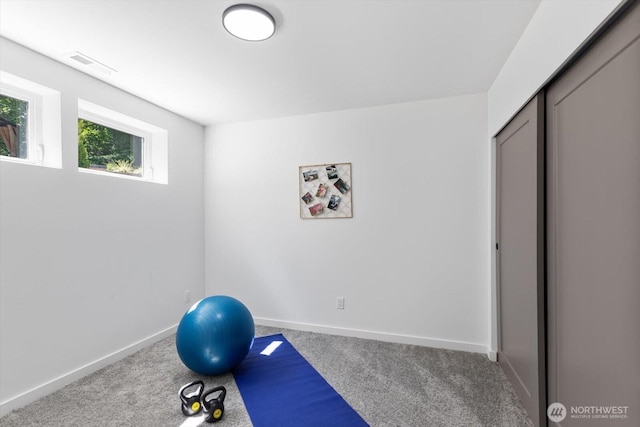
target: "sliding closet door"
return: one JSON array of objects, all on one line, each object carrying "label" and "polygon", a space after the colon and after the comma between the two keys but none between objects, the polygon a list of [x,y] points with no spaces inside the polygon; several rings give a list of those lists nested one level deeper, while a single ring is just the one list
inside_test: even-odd
[{"label": "sliding closet door", "polygon": [[545,406],[544,265],[544,156],[543,97],[539,94],[496,137],[497,160],[498,266],[499,319],[500,337],[498,359],[513,387],[537,427],[545,424]]},{"label": "sliding closet door", "polygon": [[[553,85],[547,91],[548,215],[548,378],[549,402],[561,402],[569,412],[560,426],[640,426],[640,8],[638,4]],[[612,411],[628,418],[601,418]]]}]

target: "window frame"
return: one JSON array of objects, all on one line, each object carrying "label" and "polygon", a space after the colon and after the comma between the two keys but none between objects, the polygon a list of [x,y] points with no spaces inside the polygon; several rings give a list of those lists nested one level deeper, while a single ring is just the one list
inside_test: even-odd
[{"label": "window frame", "polygon": [[21,78],[0,70],[0,94],[28,103],[27,114],[27,158],[0,156],[0,161],[58,168],[62,168],[61,117],[60,92],[54,90],[28,80]]},{"label": "window frame", "polygon": [[104,171],[99,171],[78,166],[83,172],[88,171],[101,174],[116,175],[121,175],[136,179],[147,180],[151,180],[152,176],[152,171],[149,160],[151,156],[151,143],[152,137],[151,133],[109,118],[84,111],[79,111],[78,116],[78,120],[82,119],[111,129],[120,131],[130,135],[142,138],[141,159],[142,172],[141,176],[130,175],[118,172]]},{"label": "window frame", "polygon": [[27,122],[26,133],[26,139],[27,153],[26,158],[2,156],[11,159],[31,163],[36,163],[36,159],[40,157],[37,152],[37,147],[39,141],[36,140],[37,130],[36,132],[37,109],[37,98],[34,94],[6,84],[0,84],[0,95],[18,100],[27,103],[27,113],[26,118]]},{"label": "window frame", "polygon": [[[100,171],[80,167],[76,157],[76,166],[79,172],[84,173],[164,184],[168,184],[167,151],[168,132],[164,129],[94,103],[78,98],[78,120],[83,119],[119,131],[142,138],[142,176],[130,175],[116,172]],[[76,141],[76,146],[80,142]]]}]

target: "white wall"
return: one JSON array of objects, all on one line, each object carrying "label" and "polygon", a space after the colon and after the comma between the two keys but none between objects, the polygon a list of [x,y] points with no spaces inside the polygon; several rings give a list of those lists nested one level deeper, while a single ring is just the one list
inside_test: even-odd
[{"label": "white wall", "polygon": [[[243,300],[259,323],[483,352],[489,345],[489,146],[485,144],[487,116],[484,93],[452,98],[210,127],[205,132],[206,285],[208,294],[228,294]],[[349,161],[352,163],[353,219],[299,219],[298,166]],[[336,310],[336,296],[345,296],[345,310]]]},{"label": "white wall", "polygon": [[[543,0],[521,38],[503,66],[499,74],[488,92],[488,135],[489,141],[516,113],[547,81],[582,44],[608,17],[624,0]],[[492,251],[491,268],[491,344],[492,352],[497,351],[498,343],[495,256],[495,251]],[[495,148],[491,141],[491,238],[495,247]]]},{"label": "white wall", "polygon": [[488,92],[489,118],[489,135],[494,136],[507,122],[543,85],[596,29],[624,0],[542,0],[532,19],[514,49],[511,53]]},{"label": "white wall", "polygon": [[[204,295],[203,183],[202,178],[203,127],[150,104],[4,39],[0,39],[0,69],[61,92],[63,162],[61,170],[0,161],[0,415],[22,405],[68,382],[171,332],[188,306],[184,301],[185,290],[191,290],[193,300]],[[79,97],[169,130],[169,185],[164,185],[79,173],[77,167],[77,101]]]}]

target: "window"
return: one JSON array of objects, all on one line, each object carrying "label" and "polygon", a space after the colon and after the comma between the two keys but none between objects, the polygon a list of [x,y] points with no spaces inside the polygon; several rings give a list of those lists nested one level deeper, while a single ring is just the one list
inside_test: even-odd
[{"label": "window", "polygon": [[83,119],[78,119],[78,167],[113,173],[118,173],[141,177],[144,175],[143,158],[144,137],[125,132],[105,126]]},{"label": "window", "polygon": [[5,156],[24,159],[28,158],[27,132],[29,123],[28,116],[29,102],[24,100],[0,94],[0,155]]},{"label": "window", "polygon": [[61,134],[60,93],[51,89],[0,70],[0,160],[33,164],[61,168]]},{"label": "window", "polygon": [[167,184],[167,146],[168,134],[166,130],[123,114],[83,100],[79,100],[78,109],[78,167],[81,172],[101,174],[138,179],[159,183]]},{"label": "window", "polygon": [[51,89],[0,70],[0,160],[33,164],[61,168],[61,132],[60,93]]}]

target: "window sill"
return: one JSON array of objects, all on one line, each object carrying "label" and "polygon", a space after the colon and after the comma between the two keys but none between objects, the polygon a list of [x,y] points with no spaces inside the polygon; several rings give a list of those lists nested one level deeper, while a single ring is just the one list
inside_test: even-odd
[{"label": "window sill", "polygon": [[0,162],[10,163],[38,167],[44,167],[54,169],[62,169],[56,165],[50,165],[40,162],[35,161],[28,159],[19,158],[0,155]]},{"label": "window sill", "polygon": [[123,173],[110,172],[84,168],[78,168],[78,172],[82,174],[95,175],[108,177],[129,180],[145,182],[157,184],[164,184],[151,179],[144,177]]}]

